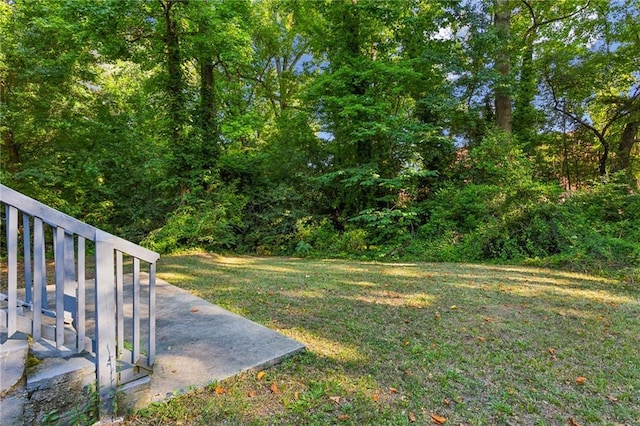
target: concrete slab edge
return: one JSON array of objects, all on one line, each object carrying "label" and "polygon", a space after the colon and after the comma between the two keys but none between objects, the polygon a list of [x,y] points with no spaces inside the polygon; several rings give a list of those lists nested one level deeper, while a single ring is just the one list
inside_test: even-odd
[{"label": "concrete slab edge", "polygon": [[257,372],[278,364],[289,358],[291,358],[306,351],[307,350],[306,346],[300,344],[300,346],[296,348],[271,359],[242,369],[234,373],[217,378],[212,379],[198,384],[194,384],[185,389],[177,389],[173,391],[173,393],[165,395],[164,397],[152,397],[151,402],[155,403],[160,402],[165,402],[173,398],[181,396],[207,387],[215,383],[222,382],[238,375],[250,372]]}]

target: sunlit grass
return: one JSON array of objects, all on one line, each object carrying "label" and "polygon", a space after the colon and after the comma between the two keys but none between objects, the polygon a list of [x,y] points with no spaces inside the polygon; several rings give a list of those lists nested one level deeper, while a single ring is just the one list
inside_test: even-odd
[{"label": "sunlit grass", "polygon": [[567,424],[571,418],[579,424],[640,424],[640,293],[636,287],[613,280],[553,270],[512,266],[419,263],[403,264],[224,256],[196,252],[163,258],[159,265],[159,276],[206,299],[304,343],[308,351],[269,369],[262,379],[250,372],[212,387],[146,409],[127,420],[132,424],[399,424],[431,424],[431,414],[447,417],[447,424],[479,425],[484,424]]}]

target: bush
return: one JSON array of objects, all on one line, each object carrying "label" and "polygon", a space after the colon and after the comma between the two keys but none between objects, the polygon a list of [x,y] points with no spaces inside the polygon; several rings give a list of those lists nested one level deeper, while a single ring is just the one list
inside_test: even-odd
[{"label": "bush", "polygon": [[363,229],[351,226],[347,226],[344,231],[340,232],[336,230],[331,222],[325,218],[315,222],[311,217],[298,221],[296,237],[299,241],[296,247],[295,254],[297,255],[308,256],[342,258],[359,257],[369,254],[370,250],[369,240],[367,232]]},{"label": "bush", "polygon": [[481,249],[481,258],[505,260],[540,258],[553,259],[555,264],[563,263],[573,269],[604,270],[625,267],[636,267],[640,262],[640,224],[637,219],[640,215],[640,197],[630,191],[628,186],[616,184],[601,184],[589,190],[578,193],[564,201],[529,204],[509,212],[500,220],[491,220],[471,233],[467,239],[474,241]]},{"label": "bush", "polygon": [[580,270],[601,271],[638,267],[640,263],[640,198],[629,186],[614,179],[607,183],[594,184],[591,188],[560,197],[560,188],[555,185],[539,183],[529,178],[506,181],[504,172],[495,167],[489,167],[486,162],[481,162],[487,182],[482,182],[478,171],[468,171],[475,181],[458,186],[451,183],[446,185],[421,206],[427,212],[428,220],[420,229],[417,240],[413,241],[406,250],[406,256],[437,261],[480,261],[487,260],[510,261],[536,261]]},{"label": "bush", "polygon": [[235,247],[237,243],[237,230],[243,227],[241,211],[246,201],[244,197],[238,196],[232,188],[228,188],[211,193],[208,199],[194,201],[189,204],[181,205],[170,214],[164,226],[151,232],[141,243],[152,250],[162,253],[167,253],[186,248],[200,247],[211,250],[230,249]]}]

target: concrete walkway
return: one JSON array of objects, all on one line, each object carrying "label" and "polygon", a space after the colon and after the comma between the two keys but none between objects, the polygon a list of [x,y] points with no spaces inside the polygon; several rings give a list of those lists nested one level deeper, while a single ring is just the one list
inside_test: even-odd
[{"label": "concrete walkway", "polygon": [[[153,373],[150,377],[150,401],[160,401],[177,394],[228,378],[244,371],[263,368],[274,364],[305,349],[303,345],[277,332],[223,309],[162,280],[156,278],[156,359]],[[43,341],[31,344],[31,348],[40,358],[67,357],[72,353],[62,354],[56,350],[53,342]],[[87,280],[87,335],[93,335],[94,323],[93,318],[94,282]],[[125,300],[131,298],[131,275],[125,277]],[[131,307],[129,302],[125,308],[125,317],[131,318]],[[141,273],[141,283],[148,284],[148,274]],[[48,292],[50,298],[56,294],[52,286]],[[147,295],[147,286],[143,285],[143,298]],[[19,298],[23,296],[24,290],[20,290]]]},{"label": "concrete walkway", "polygon": [[196,387],[202,387],[214,381],[219,381],[245,371],[269,366],[306,349],[303,345],[270,329],[221,308],[191,294],[162,280],[157,279],[156,360],[151,381],[151,400],[158,401]]}]

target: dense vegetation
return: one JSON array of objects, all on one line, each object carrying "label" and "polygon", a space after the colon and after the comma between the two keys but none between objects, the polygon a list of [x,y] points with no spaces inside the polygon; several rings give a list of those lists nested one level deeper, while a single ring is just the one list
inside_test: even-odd
[{"label": "dense vegetation", "polygon": [[583,269],[631,268],[640,264],[640,149],[637,141],[640,122],[640,6],[637,0],[565,0],[547,3],[527,0],[425,1],[346,0],[307,1],[285,0],[184,1],[106,0],[0,1],[1,182],[77,217],[165,253],[187,247],[280,255],[446,260],[528,260]]}]

